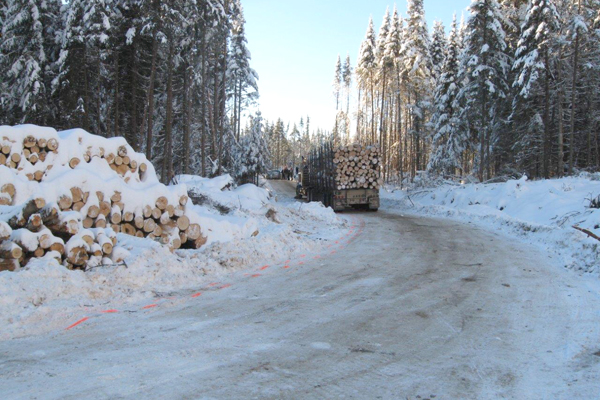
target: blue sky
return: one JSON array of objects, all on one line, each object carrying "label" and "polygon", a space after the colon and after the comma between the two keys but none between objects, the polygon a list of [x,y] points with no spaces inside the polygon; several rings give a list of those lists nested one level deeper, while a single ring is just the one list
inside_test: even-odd
[{"label": "blue sky", "polygon": [[[251,65],[259,73],[260,110],[265,118],[272,120],[281,118],[286,122],[297,123],[302,116],[310,115],[311,127],[331,130],[335,116],[335,104],[332,91],[335,63],[339,53],[343,60],[348,52],[354,68],[360,45],[364,38],[370,16],[372,15],[377,33],[387,7],[392,11],[395,3],[383,0],[242,0],[246,21],[246,31],[249,49],[252,55]],[[430,31],[434,20],[440,19],[448,29],[454,12],[459,16],[464,12],[466,19],[469,0],[425,0],[426,18]],[[406,15],[407,0],[396,2],[400,14]]]}]

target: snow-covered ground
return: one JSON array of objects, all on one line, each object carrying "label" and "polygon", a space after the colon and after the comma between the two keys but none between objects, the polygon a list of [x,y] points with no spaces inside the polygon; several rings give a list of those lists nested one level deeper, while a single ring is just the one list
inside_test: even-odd
[{"label": "snow-covered ground", "polygon": [[446,184],[433,188],[422,188],[410,190],[401,190],[389,187],[381,192],[385,207],[423,215],[440,216],[477,224],[491,231],[502,231],[525,242],[538,246],[568,268],[598,276],[600,272],[600,242],[573,227],[577,226],[600,237],[600,209],[591,207],[592,200],[600,196],[600,174],[586,174],[578,177],[536,181],[531,181],[524,177],[518,180],[511,180],[505,183],[452,185]]},{"label": "snow-covered ground", "polygon": [[78,270],[71,271],[53,260],[34,260],[19,272],[0,272],[0,340],[59,330],[91,310],[121,308],[176,291],[191,290],[232,272],[266,263],[280,262],[308,250],[319,251],[332,241],[346,225],[346,220],[319,204],[304,204],[291,201],[276,201],[268,190],[251,185],[245,185],[232,189],[230,176],[208,179],[186,176],[179,180],[197,194],[204,204],[190,206],[197,215],[203,230],[207,234],[208,243],[198,250],[178,250],[173,253],[166,247],[151,240],[118,234],[118,243],[131,253],[125,260],[126,265],[96,268],[85,272]]}]

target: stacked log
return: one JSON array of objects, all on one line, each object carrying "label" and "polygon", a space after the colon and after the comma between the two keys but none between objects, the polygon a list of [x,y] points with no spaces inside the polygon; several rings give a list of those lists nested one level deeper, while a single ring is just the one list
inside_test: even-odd
[{"label": "stacked log", "polygon": [[[15,204],[19,180],[14,179],[0,186],[0,270],[15,270],[36,258],[49,257],[56,259],[68,268],[86,268],[105,264],[122,262],[127,252],[117,245],[116,234],[121,233],[157,241],[173,250],[181,248],[198,248],[206,243],[199,225],[190,221],[187,195],[174,196],[173,191],[157,184],[147,193],[130,192],[128,184],[133,177],[138,182],[144,181],[144,176],[149,170],[149,165],[143,155],[133,152],[129,146],[115,144],[89,134],[77,132],[69,138],[70,142],[60,146],[62,138],[55,134],[2,136],[0,142],[0,164],[12,169],[16,175],[26,175],[31,181],[44,182],[49,179],[46,172],[53,168],[61,168],[61,172],[79,168],[81,163],[91,163],[95,159],[105,162],[122,180],[104,187],[100,178],[89,179],[78,173],[79,181],[70,180],[68,190],[64,190],[61,182],[57,184],[57,197],[48,198],[45,194],[33,196],[20,204]],[[158,183],[153,174],[149,180]]]},{"label": "stacked log", "polygon": [[336,149],[334,153],[335,177],[335,182],[337,190],[350,189],[378,189],[383,183],[380,172],[380,154],[378,146],[363,146],[359,144],[346,145]]},{"label": "stacked log", "polygon": [[[23,140],[22,145],[17,145],[8,137],[3,137],[0,143],[0,164],[13,169],[20,169],[25,162],[34,166],[39,163],[40,169],[34,168],[32,172],[26,173],[27,179],[39,182],[43,181],[46,171],[52,168],[52,165],[44,165],[49,153],[57,154],[59,150],[59,141],[55,138],[37,138],[33,135],[28,135]],[[89,163],[96,157],[103,160],[127,182],[132,178],[126,176],[128,172],[138,175],[141,180],[148,169],[146,162],[139,162],[129,154],[126,146],[119,146],[117,150],[113,152],[106,151],[103,146],[88,146],[82,155],[71,156],[68,161],[69,168],[75,169],[82,162]]]}]

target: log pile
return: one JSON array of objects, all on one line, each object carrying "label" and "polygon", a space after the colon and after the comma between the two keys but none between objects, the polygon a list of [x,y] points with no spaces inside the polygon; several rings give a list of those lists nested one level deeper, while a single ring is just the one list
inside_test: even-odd
[{"label": "log pile", "polygon": [[383,183],[380,172],[380,154],[378,146],[363,146],[359,144],[351,144],[353,145],[343,146],[338,148],[334,151],[335,179],[335,183],[337,190],[350,189],[378,189]]},{"label": "log pile", "polygon": [[[35,258],[49,257],[57,260],[70,269],[122,262],[125,251],[117,246],[117,233],[156,240],[173,250],[181,248],[198,248],[206,243],[200,225],[191,221],[197,219],[186,207],[188,200],[185,190],[175,190],[160,184],[153,174],[148,191],[130,188],[129,184],[142,181],[150,170],[146,158],[125,145],[116,146],[105,138],[78,136],[75,145],[59,137],[28,135],[2,136],[0,143],[0,164],[10,169],[7,182],[0,185],[0,271],[17,269]],[[104,166],[104,177],[90,176],[76,173],[57,182],[61,174],[49,177],[47,171],[60,172],[81,169],[81,164],[94,161],[107,164],[110,170]],[[19,176],[26,176],[32,183],[24,187]],[[40,190],[38,194],[30,196],[32,184]],[[112,172],[122,179],[106,179]],[[47,187],[54,188],[50,195]],[[66,154],[61,153],[64,146]],[[23,194],[18,194],[23,187]]]},{"label": "log pile", "polygon": [[[0,143],[0,164],[13,169],[23,170],[26,164],[32,166],[26,174],[28,179],[41,182],[47,171],[53,167],[53,163],[45,163],[50,154],[58,154],[60,141],[56,138],[37,138],[33,135],[29,135],[24,138],[22,143],[18,143],[5,135]],[[89,163],[95,158],[103,160],[127,182],[132,178],[125,175],[129,172],[143,179],[148,167],[145,162],[139,162],[130,156],[127,146],[122,145],[112,151],[108,151],[102,146],[87,145],[84,151],[79,154],[69,156],[67,164],[72,169],[76,168],[81,162]]]}]

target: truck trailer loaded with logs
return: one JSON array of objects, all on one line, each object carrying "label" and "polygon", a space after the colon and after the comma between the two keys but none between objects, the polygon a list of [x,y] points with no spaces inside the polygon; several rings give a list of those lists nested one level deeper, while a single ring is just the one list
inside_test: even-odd
[{"label": "truck trailer loaded with logs", "polygon": [[310,152],[305,169],[307,173],[303,183],[303,189],[306,193],[308,201],[320,201],[326,206],[330,206],[336,211],[342,211],[349,208],[358,208],[376,211],[379,207],[379,188],[382,184],[380,168],[380,156],[378,146],[366,146],[355,144],[335,148],[331,143],[326,143]]}]

